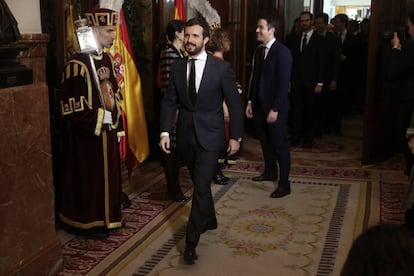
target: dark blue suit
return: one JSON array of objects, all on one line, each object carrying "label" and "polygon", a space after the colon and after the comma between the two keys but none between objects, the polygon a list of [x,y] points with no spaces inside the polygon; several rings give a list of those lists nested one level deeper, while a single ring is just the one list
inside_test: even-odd
[{"label": "dark blue suit", "polygon": [[217,160],[219,151],[223,149],[225,138],[224,117],[222,105],[224,98],[229,109],[230,121],[230,137],[237,140],[243,136],[243,118],[241,100],[236,87],[235,74],[228,63],[208,55],[198,93],[196,103],[192,103],[187,87],[187,60],[179,60],[172,65],[169,88],[162,101],[161,124],[161,131],[171,133],[177,109],[179,110],[176,129],[177,145],[178,152],[190,171],[194,187],[191,213],[187,226],[186,241],[188,246],[196,246],[202,233],[207,230],[216,228],[217,224],[210,186],[216,171]]},{"label": "dark blue suit", "polygon": [[[290,157],[289,144],[287,134],[287,123],[289,106],[288,97],[288,92],[291,73],[292,61],[292,57],[288,48],[276,40],[269,49],[265,60],[262,59],[261,47],[257,48],[254,55],[254,64],[251,77],[248,98],[252,102],[253,114],[255,121],[257,134],[260,140],[265,163],[265,168],[264,175],[272,177],[277,176],[277,162],[279,166],[280,179],[279,183],[282,187],[290,190],[290,183],[288,179],[290,171]],[[278,116],[275,123],[269,124],[266,121],[267,115],[271,109],[278,111]]]}]

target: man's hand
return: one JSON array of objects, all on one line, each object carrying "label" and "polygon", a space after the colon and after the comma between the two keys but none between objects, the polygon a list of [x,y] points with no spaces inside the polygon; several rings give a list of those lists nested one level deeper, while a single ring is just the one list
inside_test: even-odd
[{"label": "man's hand", "polygon": [[161,149],[164,153],[169,154],[171,153],[170,146],[170,137],[168,136],[163,136],[159,138],[161,139],[160,140],[159,145]]},{"label": "man's hand", "polygon": [[227,150],[228,155],[232,155],[236,153],[240,148],[240,142],[236,141],[238,140],[232,139],[230,137],[229,142],[229,144]]},{"label": "man's hand", "polygon": [[267,116],[267,120],[266,118],[268,124],[271,124],[276,122],[278,116],[278,112],[277,112],[272,109],[271,109],[268,114]]},{"label": "man's hand", "polygon": [[316,94],[320,94],[322,92],[322,88],[324,88],[320,85],[316,85],[314,89],[314,93]]},{"label": "man's hand", "polygon": [[411,136],[408,141],[408,147],[412,155],[413,153],[414,155],[414,136]]},{"label": "man's hand", "polygon": [[391,43],[393,47],[394,48],[399,48],[400,50],[401,46],[401,43],[399,38],[397,32],[394,32],[394,36],[392,40],[391,39]]},{"label": "man's hand", "polygon": [[335,91],[337,88],[337,82],[333,80],[329,83],[329,90],[331,91]]},{"label": "man's hand", "polygon": [[250,119],[253,118],[252,108],[252,104],[250,103],[248,103],[246,107],[246,117]]}]

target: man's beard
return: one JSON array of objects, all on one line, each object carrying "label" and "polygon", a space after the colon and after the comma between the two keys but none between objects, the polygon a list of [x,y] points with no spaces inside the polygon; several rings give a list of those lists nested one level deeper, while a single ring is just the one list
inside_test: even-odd
[{"label": "man's beard", "polygon": [[[185,49],[189,55],[193,55],[191,56],[197,55],[201,52],[203,48],[202,46],[198,46],[194,44],[190,43],[188,43],[185,45]],[[195,47],[191,50],[188,49],[187,45],[188,45]]]}]

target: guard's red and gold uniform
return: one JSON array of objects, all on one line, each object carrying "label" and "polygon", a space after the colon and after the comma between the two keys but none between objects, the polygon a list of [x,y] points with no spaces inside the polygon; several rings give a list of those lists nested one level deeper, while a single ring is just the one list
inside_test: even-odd
[{"label": "guard's red and gold uniform", "polygon": [[[61,199],[59,205],[59,217],[65,223],[76,228],[89,229],[94,227],[103,226],[109,229],[122,226],[121,205],[121,195],[122,191],[119,152],[117,136],[117,132],[121,130],[122,121],[119,100],[120,95],[113,67],[113,63],[109,55],[104,53],[100,55],[92,55],[100,87],[99,92],[92,70],[89,54],[76,54],[68,61],[62,73],[60,110],[67,124],[65,155],[65,171],[61,191]],[[103,124],[104,108],[112,112],[113,125]],[[103,93],[101,99],[99,93]]]}]

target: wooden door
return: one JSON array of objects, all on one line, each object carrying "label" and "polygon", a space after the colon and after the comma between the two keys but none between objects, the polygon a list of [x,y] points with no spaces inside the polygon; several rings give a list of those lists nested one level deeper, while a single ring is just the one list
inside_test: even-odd
[{"label": "wooden door", "polygon": [[216,9],[220,16],[221,20],[221,26],[229,32],[232,43],[230,52],[225,54],[225,59],[232,64],[232,66],[236,73],[237,78],[240,83],[244,84],[244,71],[242,70],[244,62],[245,50],[245,31],[243,21],[243,16],[245,4],[248,0],[231,0],[227,1],[217,0],[209,0],[212,6]]},{"label": "wooden door", "polygon": [[366,94],[364,124],[362,164],[372,164],[387,159],[392,155],[394,150],[393,143],[393,125],[394,115],[397,108],[395,100],[395,83],[389,81],[386,77],[386,64],[390,49],[391,49],[390,42],[383,38],[383,33],[386,31],[394,30],[400,26],[404,26],[407,12],[407,2],[403,1],[372,0],[371,9],[368,60]]}]

